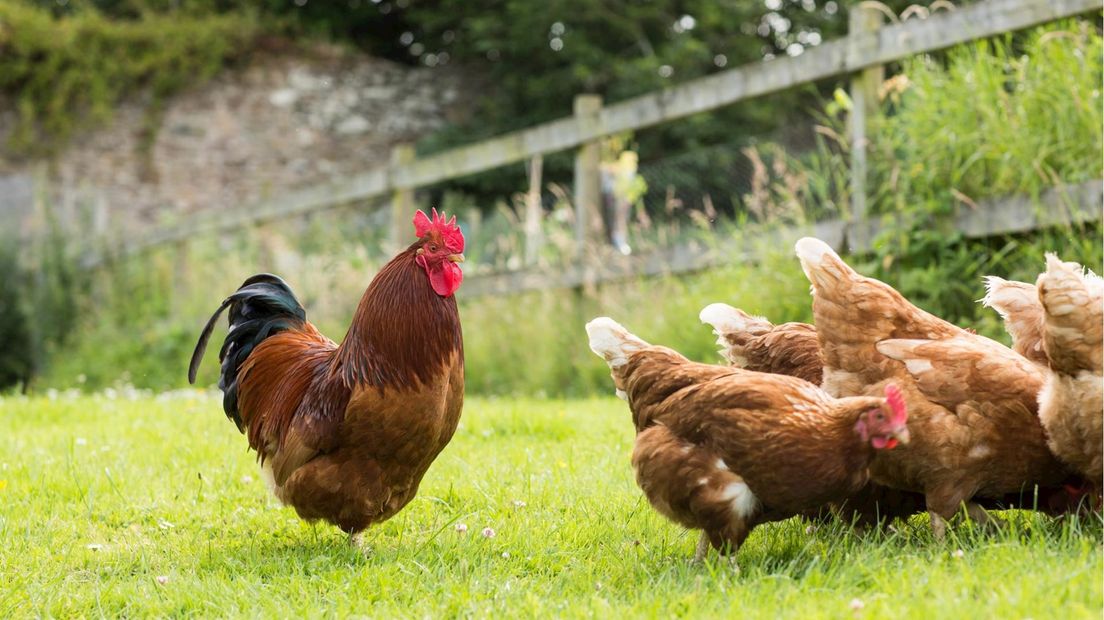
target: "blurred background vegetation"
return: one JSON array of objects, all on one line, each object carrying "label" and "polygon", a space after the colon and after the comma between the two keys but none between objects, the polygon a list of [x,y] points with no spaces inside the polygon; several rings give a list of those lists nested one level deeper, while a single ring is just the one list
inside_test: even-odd
[{"label": "blurred background vegetation", "polygon": [[[28,159],[47,160],[81,132],[108,121],[120,101],[141,97],[154,133],[164,101],[265,49],[322,41],[408,64],[463,72],[484,85],[469,117],[422,139],[418,153],[427,153],[563,116],[577,93],[592,92],[614,102],[708,73],[805,49],[845,34],[851,2],[812,0],[717,1],[511,0],[256,1],[182,0],[0,1],[0,95],[15,104],[16,126],[5,149]],[[882,235],[872,253],[852,258],[856,267],[897,287],[912,301],[942,317],[1007,342],[996,315],[977,306],[986,273],[1033,282],[1049,250],[1099,271],[1103,258],[1099,223],[976,240],[931,224],[958,206],[1012,193],[1036,196],[1056,185],[1102,178],[1102,41],[1099,15],[910,59],[890,67],[880,95],[883,107],[870,128],[869,204],[872,214],[910,222]],[[0,387],[99,388],[122,382],[157,389],[181,386],[194,339],[210,311],[250,273],[269,270],[285,276],[324,333],[340,340],[361,292],[382,261],[380,219],[352,207],[174,247],[84,270],[72,228],[51,220],[48,204],[32,242],[0,237],[0,339]],[[843,81],[829,81],[724,108],[622,138],[640,157],[641,190],[633,207],[629,241],[636,252],[692,239],[705,244],[775,226],[848,216],[848,99]],[[740,263],[687,276],[639,279],[576,294],[552,291],[495,298],[461,299],[470,391],[488,394],[584,394],[609,390],[606,368],[586,347],[581,324],[598,313],[614,316],[643,337],[703,360],[715,360],[713,337],[696,319],[702,306],[721,300],[777,321],[810,319],[808,285],[788,247],[759,247],[757,264]],[[521,265],[524,170],[514,167],[452,182],[419,194],[420,202],[460,213],[468,235],[469,274]],[[546,157],[542,265],[551,270],[572,252],[571,155]],[[213,383],[216,365],[208,363],[200,380]],[[887,11],[900,14],[910,3],[887,2]]]}]

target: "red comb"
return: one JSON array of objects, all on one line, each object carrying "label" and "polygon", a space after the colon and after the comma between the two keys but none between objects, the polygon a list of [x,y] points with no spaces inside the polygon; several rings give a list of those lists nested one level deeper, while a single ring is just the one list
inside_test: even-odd
[{"label": "red comb", "polygon": [[885,398],[892,412],[893,423],[904,423],[907,419],[907,410],[904,396],[900,389],[894,384],[887,384],[885,387]]},{"label": "red comb", "polygon": [[440,235],[447,250],[454,253],[463,253],[465,243],[463,235],[456,223],[455,215],[447,221],[445,214],[438,214],[435,207],[432,211],[432,219],[419,209],[413,219],[416,234],[417,238],[423,238],[432,231],[436,230]]}]

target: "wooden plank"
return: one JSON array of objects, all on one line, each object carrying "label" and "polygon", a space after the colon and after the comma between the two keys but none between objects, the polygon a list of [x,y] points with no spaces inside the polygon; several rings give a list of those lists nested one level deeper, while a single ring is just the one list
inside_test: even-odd
[{"label": "wooden plank", "polygon": [[[942,222],[933,222],[930,226],[959,231],[968,238],[982,238],[1002,234],[1015,234],[1046,228],[1101,220],[1104,201],[1104,181],[1096,180],[1079,184],[1060,186],[1045,191],[1037,199],[1025,195],[981,200],[976,208],[960,204],[954,217]],[[847,252],[864,252],[872,248],[874,239],[886,229],[898,229],[912,225],[910,219],[893,215],[888,215],[865,222],[856,222],[847,230]]]},{"label": "wooden plank", "polygon": [[[713,245],[708,245],[700,241],[682,244],[646,254],[623,257],[611,252],[602,263],[583,266],[569,265],[550,273],[532,269],[490,274],[474,274],[465,279],[461,297],[503,296],[538,290],[573,288],[588,283],[610,283],[636,278],[687,273],[743,261],[755,260],[754,247],[789,248],[800,237],[810,235],[823,240],[838,251],[862,252],[871,249],[871,241],[888,228],[898,228],[907,222],[889,216],[855,223],[835,219],[810,225],[770,229],[756,227],[736,234]],[[1098,180],[1060,187],[1046,191],[1036,201],[1026,195],[982,201],[977,208],[963,206],[953,218],[932,225],[958,228],[966,237],[977,238],[1030,231],[1042,228],[1101,220],[1104,202],[1104,181]]]},{"label": "wooden plank", "polygon": [[[884,80],[884,66],[879,65],[866,68],[852,77],[850,88],[850,95],[852,106],[848,119],[850,146],[851,181],[850,186],[851,210],[850,217],[851,221],[861,221],[866,218],[867,206],[867,152],[868,142],[866,134],[868,116],[877,115],[879,108],[878,89]],[[860,4],[851,8],[849,18],[849,32],[857,34],[874,32],[882,28],[885,15],[877,8]]]},{"label": "wooden plank", "polygon": [[1097,180],[1075,185],[1062,186],[1048,190],[1036,201],[1027,196],[1016,196],[997,201],[983,201],[976,210],[963,206],[955,219],[955,227],[968,237],[985,237],[1000,234],[1020,233],[1043,228],[1101,220],[1104,201],[1104,181]]},{"label": "wooden plank", "polygon": [[[601,192],[600,167],[601,145],[599,141],[592,141],[583,145],[577,150],[574,165],[574,177],[572,197],[575,210],[575,257],[580,261],[590,252],[599,251],[604,245],[602,241]],[[577,95],[574,101],[574,112],[580,126],[597,124],[602,105],[602,97],[595,95]],[[595,131],[600,131],[600,127],[595,127]]]},{"label": "wooden plank", "polygon": [[843,244],[845,223],[837,219],[805,226],[767,229],[761,227],[736,234],[715,244],[695,241],[640,255],[625,256],[611,251],[601,262],[583,265],[573,264],[559,268],[553,273],[532,269],[490,274],[476,274],[466,278],[462,292],[462,297],[502,296],[537,290],[572,288],[594,283],[607,283],[640,277],[650,277],[686,273],[752,259],[754,254],[747,249],[757,244],[767,244],[773,246],[791,246],[800,237],[810,235],[820,238],[838,249]]},{"label": "wooden plank", "polygon": [[[270,221],[314,212],[343,205],[351,202],[384,196],[391,185],[387,177],[388,169],[382,168],[354,177],[290,192],[282,196],[256,204],[246,209],[229,209],[211,210],[195,215],[185,222],[169,226],[154,227],[144,233],[142,237],[122,241],[114,252],[118,256],[131,255],[156,246],[175,242],[195,236],[237,229]],[[95,267],[103,263],[107,257],[91,253],[82,263],[87,267]]]},{"label": "wooden plank", "polygon": [[[410,234],[410,221],[415,209],[415,203],[414,190],[409,188],[396,188],[392,193],[389,207],[390,215],[389,220],[388,253],[396,253],[409,244]],[[402,143],[393,147],[391,153],[392,167],[400,167],[414,161],[416,156],[414,144]]]}]

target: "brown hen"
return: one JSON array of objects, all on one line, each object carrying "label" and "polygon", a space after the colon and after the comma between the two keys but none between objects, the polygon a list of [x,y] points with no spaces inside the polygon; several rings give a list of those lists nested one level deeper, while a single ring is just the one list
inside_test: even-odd
[{"label": "brown hen", "polygon": [[608,363],[617,393],[628,401],[637,433],[632,458],[638,484],[657,511],[685,527],[703,530],[695,559],[701,560],[710,545],[724,553],[734,553],[757,524],[792,517],[850,497],[867,483],[869,464],[876,451],[889,449],[909,440],[904,403],[895,387],[887,386],[884,397],[832,398],[813,384],[796,378],[691,362],[675,351],[644,342],[605,316],[586,324],[591,349]]}]

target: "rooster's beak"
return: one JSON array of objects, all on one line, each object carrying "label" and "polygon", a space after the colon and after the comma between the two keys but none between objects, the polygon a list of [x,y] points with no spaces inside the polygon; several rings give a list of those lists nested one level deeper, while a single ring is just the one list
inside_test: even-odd
[{"label": "rooster's beak", "polygon": [[455,263],[461,263],[465,261],[465,257],[461,252],[456,254],[451,254],[447,256],[448,260]]},{"label": "rooster's beak", "polygon": [[910,443],[910,433],[907,427],[903,427],[892,435],[903,445]]}]

